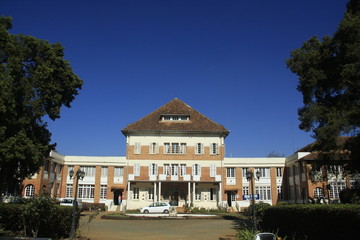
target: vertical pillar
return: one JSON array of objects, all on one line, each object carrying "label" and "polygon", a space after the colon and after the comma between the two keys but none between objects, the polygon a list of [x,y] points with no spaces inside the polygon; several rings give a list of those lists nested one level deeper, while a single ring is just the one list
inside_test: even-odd
[{"label": "vertical pillar", "polygon": [[189,205],[191,202],[191,185],[189,181],[188,183],[188,199]]},{"label": "vertical pillar", "polygon": [[127,188],[127,204],[126,209],[130,209],[130,181],[128,181]]},{"label": "vertical pillar", "polygon": [[158,195],[158,201],[160,201],[161,195],[161,182],[159,182]]},{"label": "vertical pillar", "polygon": [[220,196],[218,198],[219,204],[222,204],[222,184],[223,183],[219,182],[219,192],[218,196]]},{"label": "vertical pillar", "polygon": [[195,182],[193,182],[193,187],[192,191],[193,189],[192,199],[192,203],[195,204]]},{"label": "vertical pillar", "polygon": [[154,185],[154,194],[153,199],[154,203],[156,201],[158,201],[157,198],[157,185],[155,180]]}]

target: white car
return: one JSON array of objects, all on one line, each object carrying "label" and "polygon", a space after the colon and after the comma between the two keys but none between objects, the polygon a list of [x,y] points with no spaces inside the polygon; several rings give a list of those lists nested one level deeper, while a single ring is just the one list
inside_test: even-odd
[{"label": "white car", "polygon": [[143,213],[163,213],[168,214],[170,209],[170,204],[166,202],[155,202],[150,205],[146,207],[140,209],[140,212]]},{"label": "white car", "polygon": [[[67,206],[73,206],[73,203],[74,199],[62,199],[60,203],[60,205]],[[83,200],[77,199],[78,207],[80,209],[82,209],[83,206],[82,201]]]}]

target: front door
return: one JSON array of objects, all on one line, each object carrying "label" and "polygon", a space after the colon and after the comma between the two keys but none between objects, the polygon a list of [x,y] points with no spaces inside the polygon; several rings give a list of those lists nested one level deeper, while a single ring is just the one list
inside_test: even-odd
[{"label": "front door", "polygon": [[227,202],[229,207],[232,207],[234,201],[235,202],[236,200],[236,192],[234,191],[228,191],[227,194]]},{"label": "front door", "polygon": [[171,194],[171,198],[170,205],[173,206],[178,206],[178,192],[174,192]]}]

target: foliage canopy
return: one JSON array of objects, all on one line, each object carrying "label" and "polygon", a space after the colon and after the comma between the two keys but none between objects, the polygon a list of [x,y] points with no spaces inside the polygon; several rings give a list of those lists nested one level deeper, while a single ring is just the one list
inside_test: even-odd
[{"label": "foliage canopy", "polygon": [[63,48],[60,43],[54,43],[21,34],[16,35],[8,32],[12,27],[11,17],[0,17],[0,179],[0,192],[11,191],[26,177],[36,173],[49,153],[56,146],[50,145],[51,135],[43,118],[46,116],[53,120],[60,118],[60,110],[63,105],[69,107],[81,88],[83,82],[72,70],[68,61],[64,59]]},{"label": "foliage canopy", "polygon": [[354,136],[350,146],[345,146],[352,151],[354,156],[359,156],[358,149],[360,149],[359,141],[360,137],[360,45],[360,0],[350,0],[347,6],[346,12],[333,37],[325,36],[321,41],[315,36],[305,42],[301,48],[296,49],[291,52],[291,57],[286,61],[289,69],[299,77],[299,82],[297,88],[302,94],[304,106],[299,109],[300,129],[307,131],[313,131],[313,136],[325,151],[333,150],[337,148],[336,139],[339,136]]}]

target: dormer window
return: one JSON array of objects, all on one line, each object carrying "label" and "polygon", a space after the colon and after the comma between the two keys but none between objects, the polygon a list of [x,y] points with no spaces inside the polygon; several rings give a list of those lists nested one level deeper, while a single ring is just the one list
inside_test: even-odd
[{"label": "dormer window", "polygon": [[187,115],[163,115],[162,117],[162,121],[187,121],[189,120],[189,116]]}]

